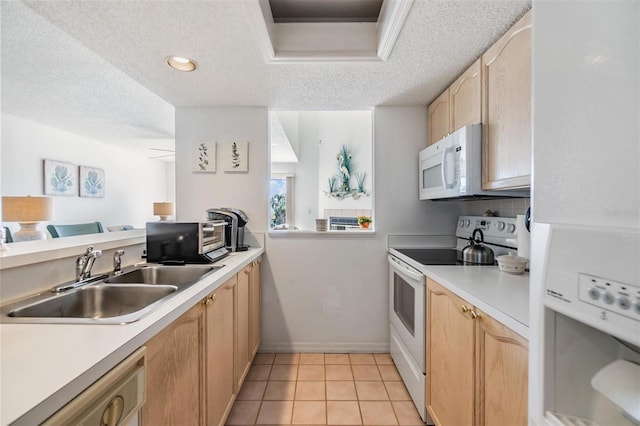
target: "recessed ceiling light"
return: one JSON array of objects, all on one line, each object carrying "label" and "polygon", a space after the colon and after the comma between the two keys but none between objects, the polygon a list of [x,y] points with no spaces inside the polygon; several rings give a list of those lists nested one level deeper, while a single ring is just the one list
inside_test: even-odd
[{"label": "recessed ceiling light", "polygon": [[197,63],[193,60],[189,58],[178,56],[168,56],[166,59],[167,64],[174,69],[181,71],[188,72],[194,71],[197,67]]}]

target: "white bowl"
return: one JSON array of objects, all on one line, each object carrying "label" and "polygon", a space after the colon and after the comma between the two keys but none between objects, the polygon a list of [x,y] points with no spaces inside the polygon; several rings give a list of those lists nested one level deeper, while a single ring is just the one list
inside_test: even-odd
[{"label": "white bowl", "polygon": [[521,274],[525,272],[528,261],[528,259],[514,255],[511,251],[508,255],[503,255],[496,258],[500,270],[506,272],[514,274]]}]

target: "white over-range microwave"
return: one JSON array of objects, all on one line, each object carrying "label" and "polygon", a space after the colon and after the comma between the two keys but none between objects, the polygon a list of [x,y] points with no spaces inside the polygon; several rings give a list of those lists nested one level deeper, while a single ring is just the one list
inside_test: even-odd
[{"label": "white over-range microwave", "polygon": [[419,154],[419,179],[420,191],[419,195],[421,200],[430,200],[467,197],[487,197],[491,196],[514,197],[529,197],[529,190],[507,191],[482,191],[482,124],[473,124],[461,128],[423,150]]}]

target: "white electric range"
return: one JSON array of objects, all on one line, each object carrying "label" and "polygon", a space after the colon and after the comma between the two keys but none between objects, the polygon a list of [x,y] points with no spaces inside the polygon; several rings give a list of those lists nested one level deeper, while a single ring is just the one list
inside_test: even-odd
[{"label": "white electric range", "polygon": [[[455,236],[389,237],[390,253],[388,257],[389,266],[390,330],[390,353],[420,415],[428,424],[432,423],[425,410],[425,376],[426,372],[425,335],[425,297],[426,277],[420,265],[441,265],[450,268],[466,268],[472,272],[481,270],[472,268],[488,268],[485,266],[465,265],[462,259],[462,251],[467,245],[474,231],[479,228],[484,236],[484,243],[493,250],[496,257],[516,250],[516,218],[461,216],[458,220]],[[493,269],[497,272],[497,267],[488,266]]]}]

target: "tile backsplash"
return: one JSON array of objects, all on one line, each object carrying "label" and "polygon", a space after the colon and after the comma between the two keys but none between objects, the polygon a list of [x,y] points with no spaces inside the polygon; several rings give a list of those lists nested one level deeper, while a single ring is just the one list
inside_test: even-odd
[{"label": "tile backsplash", "polygon": [[492,199],[468,201],[462,203],[462,215],[482,216],[486,210],[491,210],[495,216],[508,217],[515,217],[524,214],[530,205],[530,198],[511,198],[507,199]]}]

